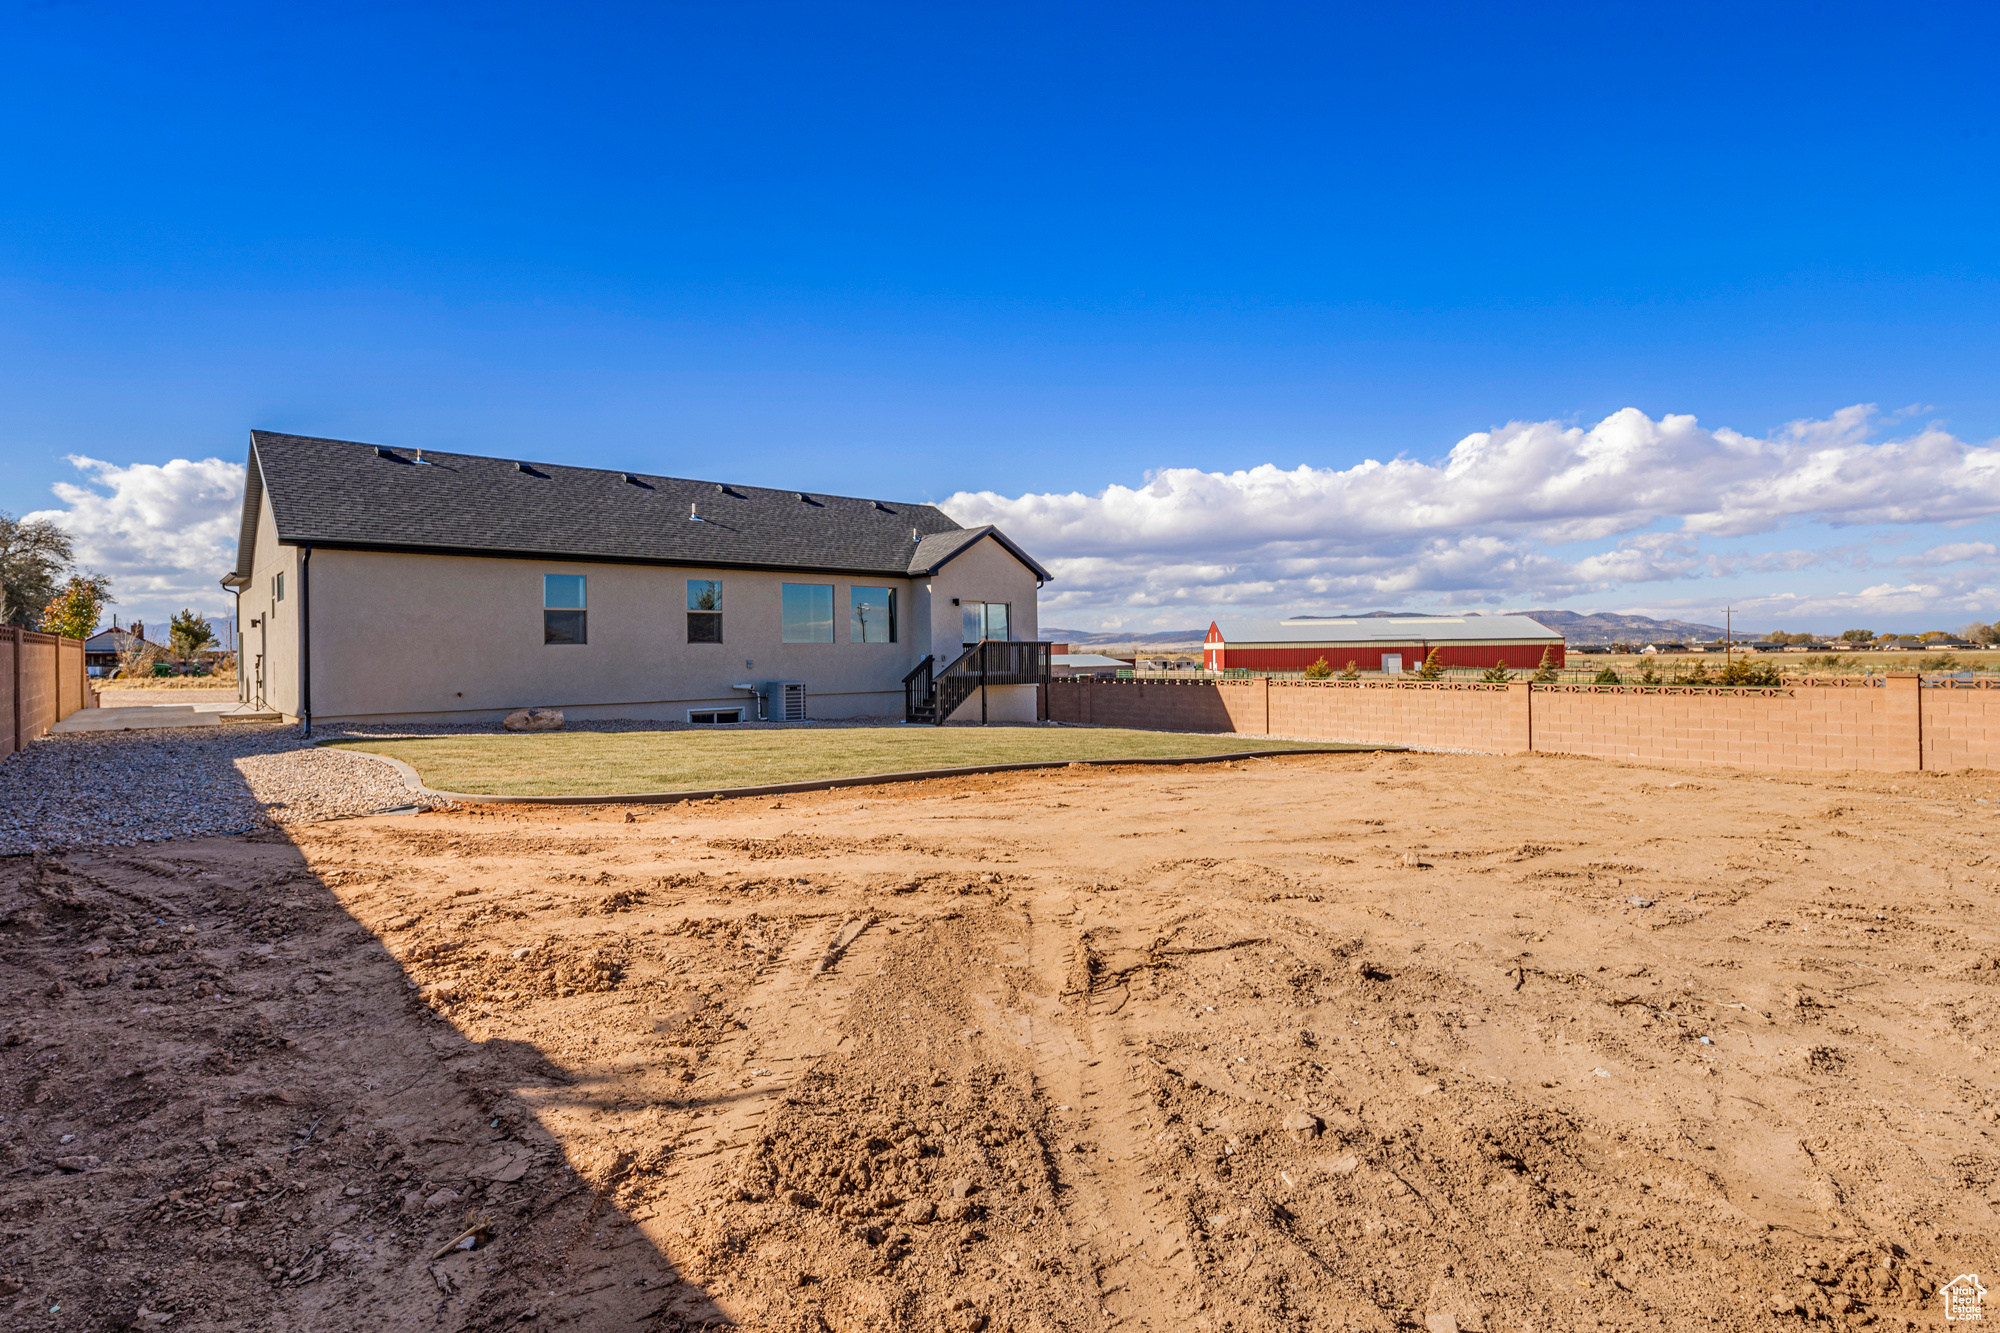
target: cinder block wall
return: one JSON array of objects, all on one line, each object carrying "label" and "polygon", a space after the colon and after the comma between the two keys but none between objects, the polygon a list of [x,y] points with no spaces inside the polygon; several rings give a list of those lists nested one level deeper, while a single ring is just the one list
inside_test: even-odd
[{"label": "cinder block wall", "polygon": [[46,733],[55,722],[84,706],[87,690],[83,642],[0,625],[0,758],[13,754]]},{"label": "cinder block wall", "polygon": [[1270,685],[1271,717],[1267,734],[1381,744],[1397,744],[1511,754],[1529,748],[1526,734],[1516,735],[1514,694],[1508,685],[1478,683],[1278,681]]},{"label": "cinder block wall", "polygon": [[1537,688],[1533,693],[1533,749],[1668,765],[1712,765],[1797,771],[1908,771],[1919,767],[1915,678],[1891,680],[1889,687],[1795,686],[1787,693],[1717,692],[1651,693],[1595,691],[1588,687]]},{"label": "cinder block wall", "polygon": [[2000,764],[2000,690],[1935,688],[1922,690],[1921,739],[1924,769],[1999,768]]},{"label": "cinder block wall", "polygon": [[1157,730],[1202,731],[1501,753],[1543,751],[1672,766],[1714,765],[1790,771],[1905,771],[1953,768],[2000,768],[2000,689],[1923,688],[1915,673],[1897,673],[1884,683],[1801,682],[1774,692],[1448,682],[1270,680],[1266,678],[1161,682],[1078,678],[1051,683],[1050,715],[1054,720]]},{"label": "cinder block wall", "polygon": [[19,650],[18,632],[10,627],[0,627],[0,759],[10,755],[21,747],[16,725],[16,685]]}]

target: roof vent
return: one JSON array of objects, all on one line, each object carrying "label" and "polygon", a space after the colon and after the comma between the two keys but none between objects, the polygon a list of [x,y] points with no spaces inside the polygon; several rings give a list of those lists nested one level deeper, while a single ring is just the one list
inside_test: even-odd
[{"label": "roof vent", "polygon": [[691,501],[689,517],[690,521],[706,521],[698,514],[698,509],[695,503]]},{"label": "roof vent", "polygon": [[378,457],[395,460],[399,457],[389,449],[379,445],[375,447],[374,452]]},{"label": "roof vent", "polygon": [[422,449],[418,448],[415,452],[414,463],[420,466],[436,466],[423,457]]},{"label": "roof vent", "polygon": [[895,513],[895,511],[881,501],[877,500],[873,502],[873,507],[878,511],[886,513]]},{"label": "roof vent", "polygon": [[651,485],[643,480],[635,474],[627,473],[623,473],[623,479],[625,483],[647,489],[654,489]]},{"label": "roof vent", "polygon": [[796,497],[802,502],[809,503],[813,503],[812,499],[807,493],[799,492]]},{"label": "roof vent", "polygon": [[916,543],[920,542],[920,536],[917,528],[913,526],[910,531],[911,542]]}]

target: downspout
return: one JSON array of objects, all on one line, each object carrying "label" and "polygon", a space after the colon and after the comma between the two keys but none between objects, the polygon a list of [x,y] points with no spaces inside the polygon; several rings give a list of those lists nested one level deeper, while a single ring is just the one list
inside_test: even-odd
[{"label": "downspout", "polygon": [[310,662],[309,567],[313,547],[305,545],[300,565],[299,592],[300,714],[302,725],[301,737],[310,737],[312,728],[312,711],[310,689]]},{"label": "downspout", "polygon": [[241,586],[233,589],[234,602],[232,614],[232,640],[235,657],[235,667],[238,677],[239,704],[247,703],[246,691],[247,683],[243,660],[242,641],[242,627],[240,612]]}]

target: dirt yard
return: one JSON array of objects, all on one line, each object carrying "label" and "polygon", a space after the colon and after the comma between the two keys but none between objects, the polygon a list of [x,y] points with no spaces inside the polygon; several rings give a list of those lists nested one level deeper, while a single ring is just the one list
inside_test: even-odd
[{"label": "dirt yard", "polygon": [[1563,759],[1370,754],[1168,769],[1065,770],[686,807],[447,811],[0,865],[0,1322],[15,1328],[225,1330],[688,1329],[977,1331],[1214,1330],[1943,1327],[1934,1287],[1964,1272],[2000,1277],[2000,920],[2000,780],[1991,775],[1817,780],[1643,770]]}]

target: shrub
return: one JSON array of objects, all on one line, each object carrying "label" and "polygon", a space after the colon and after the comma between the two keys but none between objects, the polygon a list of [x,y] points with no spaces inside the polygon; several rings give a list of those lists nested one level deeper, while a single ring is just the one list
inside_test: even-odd
[{"label": "shrub", "polygon": [[1917,664],[1919,669],[1941,671],[1960,669],[1961,663],[1949,652],[1924,656]]},{"label": "shrub", "polygon": [[159,662],[159,650],[157,646],[128,633],[120,643],[118,652],[119,672],[124,678],[132,679],[155,674],[155,667]]},{"label": "shrub", "polygon": [[1325,657],[1321,656],[1304,670],[1304,678],[1317,680],[1331,678],[1335,673]]},{"label": "shrub", "polygon": [[1413,673],[1414,678],[1421,680],[1432,681],[1443,678],[1445,670],[1439,661],[1441,649],[1432,648],[1423,665]]},{"label": "shrub", "polygon": [[1343,680],[1358,680],[1361,674],[1356,660],[1350,660],[1346,665],[1345,669],[1341,672],[1339,678]]},{"label": "shrub", "polygon": [[1735,657],[1725,667],[1718,679],[1718,683],[1727,686],[1774,687],[1782,684],[1782,678],[1775,664],[1754,661],[1746,657]]},{"label": "shrub", "polygon": [[1696,661],[1687,668],[1676,662],[1672,685],[1706,686],[1713,683],[1705,662]]},{"label": "shrub", "polygon": [[1501,658],[1495,666],[1488,669],[1482,674],[1481,681],[1489,683],[1506,683],[1511,681],[1514,673],[1509,670],[1505,661]]},{"label": "shrub", "polygon": [[1650,659],[1646,659],[1643,663],[1638,682],[1645,685],[1657,685],[1663,682],[1654,662]]},{"label": "shrub", "polygon": [[1538,683],[1555,683],[1558,679],[1558,672],[1553,663],[1553,648],[1545,648],[1539,664],[1531,679]]},{"label": "shrub", "polygon": [[1622,683],[1618,674],[1611,666],[1607,665],[1599,671],[1593,679],[1593,684],[1600,685],[1618,685]]}]

